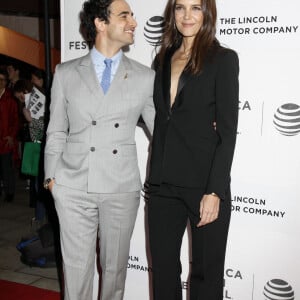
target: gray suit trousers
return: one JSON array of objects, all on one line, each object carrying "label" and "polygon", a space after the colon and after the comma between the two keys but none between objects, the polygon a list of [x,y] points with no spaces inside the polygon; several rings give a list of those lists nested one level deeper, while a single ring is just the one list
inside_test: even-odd
[{"label": "gray suit trousers", "polygon": [[64,186],[56,184],[52,188],[52,193],[55,200],[55,204],[59,219],[61,235],[61,245],[63,258],[65,285],[65,300],[91,300],[92,298],[97,233],[99,232],[100,246],[100,262],[102,270],[101,295],[100,300],[119,300],[123,299],[125,282],[129,252],[130,242],[140,200],[140,191],[134,192],[118,194],[103,194],[89,193]]}]

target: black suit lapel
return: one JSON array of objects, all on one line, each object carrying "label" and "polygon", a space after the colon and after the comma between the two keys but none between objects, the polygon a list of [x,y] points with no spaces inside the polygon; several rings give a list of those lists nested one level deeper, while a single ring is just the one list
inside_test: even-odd
[{"label": "black suit lapel", "polygon": [[[161,75],[162,77],[162,83],[161,81],[162,87],[164,100],[167,111],[171,111],[170,104],[170,94],[171,72],[171,60],[173,55],[176,50],[177,49],[171,49],[166,53]],[[174,103],[172,107],[172,110],[181,105],[184,98],[180,97],[179,97],[181,92],[186,84],[192,76],[192,74],[186,71],[183,71],[179,79],[176,96]]]},{"label": "black suit lapel", "polygon": [[162,83],[161,81],[163,91],[163,95],[165,106],[167,111],[170,111],[170,96],[171,70],[171,59],[173,52],[174,51],[170,51],[166,53],[164,62],[162,70]]},{"label": "black suit lapel", "polygon": [[183,88],[190,77],[190,73],[189,73],[185,71],[183,71],[179,79],[177,91],[177,96],[178,96]]}]

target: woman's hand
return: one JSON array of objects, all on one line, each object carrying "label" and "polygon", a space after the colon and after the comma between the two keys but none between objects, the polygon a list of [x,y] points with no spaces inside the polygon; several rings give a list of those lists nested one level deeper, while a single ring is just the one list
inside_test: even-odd
[{"label": "woman's hand", "polygon": [[210,223],[214,221],[218,218],[220,202],[220,198],[217,195],[213,194],[205,194],[201,200],[200,203],[200,211],[199,209],[200,215],[200,221],[197,225],[197,227],[200,227]]},{"label": "woman's hand", "polygon": [[25,118],[28,122],[31,122],[32,120],[30,110],[24,107],[23,110],[23,114]]}]

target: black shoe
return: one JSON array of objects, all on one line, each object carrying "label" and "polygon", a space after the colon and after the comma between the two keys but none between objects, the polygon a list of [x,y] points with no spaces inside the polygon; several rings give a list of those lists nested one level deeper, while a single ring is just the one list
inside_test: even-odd
[{"label": "black shoe", "polygon": [[4,201],[7,202],[12,202],[14,199],[14,194],[9,194],[5,196]]}]

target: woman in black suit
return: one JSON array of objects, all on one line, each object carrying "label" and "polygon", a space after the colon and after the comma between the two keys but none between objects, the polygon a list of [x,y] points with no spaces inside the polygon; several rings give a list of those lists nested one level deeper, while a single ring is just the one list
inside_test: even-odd
[{"label": "woman in black suit", "polygon": [[[160,50],[155,61],[156,75],[154,87],[154,98],[156,113],[149,178],[149,203],[148,212],[150,247],[152,259],[153,277],[153,294],[155,300],[182,300],[180,251],[183,235],[189,218],[191,226],[192,250],[189,293],[191,300],[223,300],[223,278],[226,243],[231,211],[230,172],[236,140],[238,113],[238,79],[239,67],[237,54],[231,50],[221,47],[215,36],[216,30],[216,5],[214,0],[169,0],[165,10],[166,25]],[[216,121],[216,129],[212,124]]]}]

